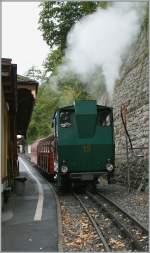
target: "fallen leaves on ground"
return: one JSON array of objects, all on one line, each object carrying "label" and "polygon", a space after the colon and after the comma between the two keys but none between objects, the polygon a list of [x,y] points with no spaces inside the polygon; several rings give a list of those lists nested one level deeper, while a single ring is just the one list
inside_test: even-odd
[{"label": "fallen leaves on ground", "polygon": [[117,240],[112,238],[109,240],[109,244],[110,244],[112,248],[117,249],[125,248],[125,245],[123,241],[119,240]]},{"label": "fallen leaves on ground", "polygon": [[[62,205],[61,208],[62,219],[63,231],[63,244],[67,250],[68,251],[79,251],[84,248],[88,247],[91,248],[102,251],[103,245],[102,243],[94,243],[94,242],[99,240],[98,236],[95,232],[88,218],[85,213],[81,213],[80,215],[77,215],[76,219],[72,219],[72,215],[71,215],[66,207]],[[96,214],[96,209],[94,208],[90,208],[90,213],[94,215]]]},{"label": "fallen leaves on ground", "polygon": [[143,241],[148,238],[146,237],[148,236],[141,236],[141,234],[138,238],[139,241]]}]

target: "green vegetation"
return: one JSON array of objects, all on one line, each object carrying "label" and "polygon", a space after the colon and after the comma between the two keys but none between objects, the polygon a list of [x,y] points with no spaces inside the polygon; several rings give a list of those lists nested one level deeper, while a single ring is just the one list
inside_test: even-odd
[{"label": "green vegetation", "polygon": [[[39,81],[40,85],[38,90],[38,94],[35,105],[28,131],[28,143],[32,143],[36,139],[48,136],[52,132],[51,125],[51,121],[53,114],[57,107],[64,106],[70,104],[72,104],[74,100],[78,98],[83,99],[94,98],[95,94],[90,92],[86,90],[84,85],[78,80],[74,73],[68,73],[68,75],[64,77],[60,76],[58,72],[58,67],[63,61],[64,51],[66,47],[66,43],[67,35],[73,25],[83,17],[95,11],[97,7],[107,8],[108,3],[106,2],[82,1],[78,2],[64,1],[59,2],[53,1],[45,1],[40,4],[41,10],[39,20],[39,28],[42,33],[43,38],[50,47],[50,52],[45,60],[44,65],[44,72],[38,69],[33,66],[26,74],[26,76],[32,79]],[[94,79],[93,83],[97,81]],[[104,89],[105,91],[105,84]]]},{"label": "green vegetation", "polygon": [[59,64],[60,65],[62,62],[63,53],[60,47],[56,48],[58,49],[54,49],[51,53],[49,53],[44,63],[44,68],[45,66],[46,73],[52,72],[53,73],[55,72]]},{"label": "green vegetation", "polygon": [[30,143],[37,139],[37,138],[41,138],[49,135],[51,131],[51,126],[50,128],[51,122],[51,118],[53,114],[54,110],[57,106],[59,98],[58,94],[55,94],[54,90],[53,92],[50,87],[44,84],[40,86],[39,85],[39,89],[37,97],[36,102],[32,116],[32,119],[29,126],[28,135],[28,142]]},{"label": "green vegetation", "polygon": [[79,2],[63,1],[59,2],[53,1],[44,1],[44,2],[40,4],[40,5],[42,9],[40,13],[39,24],[39,28],[42,32],[43,36],[44,39],[51,48],[58,46],[59,47],[60,46],[62,50],[65,48],[67,35],[73,24],[79,20],[84,16],[95,11],[97,6],[98,6],[99,2],[87,1],[89,2],[83,1]]}]

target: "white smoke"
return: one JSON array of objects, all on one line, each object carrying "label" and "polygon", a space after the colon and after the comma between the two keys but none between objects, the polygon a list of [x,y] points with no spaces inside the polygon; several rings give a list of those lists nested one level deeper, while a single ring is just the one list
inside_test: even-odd
[{"label": "white smoke", "polygon": [[107,9],[98,8],[96,12],[83,18],[78,22],[74,25],[72,29],[68,35],[67,42],[67,48],[65,52],[64,65],[60,68],[64,75],[69,69],[73,71],[83,83],[88,83],[94,76],[98,69],[102,70],[107,86],[107,91],[112,92],[115,80],[119,78],[119,72],[122,62],[123,58],[126,54],[129,48],[136,38],[140,29],[140,24],[145,12],[145,4],[140,2],[119,2],[121,3],[116,2],[111,4]]}]

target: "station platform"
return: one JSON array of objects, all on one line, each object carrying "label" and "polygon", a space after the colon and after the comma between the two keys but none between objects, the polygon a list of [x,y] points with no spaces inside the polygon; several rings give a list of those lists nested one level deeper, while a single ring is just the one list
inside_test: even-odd
[{"label": "station platform", "polygon": [[55,197],[51,186],[49,182],[44,178],[41,175],[29,162],[21,157],[19,157],[19,166],[20,176],[26,177],[27,179],[25,183],[24,191],[19,193],[11,193],[7,204],[4,205],[4,209],[2,213],[2,238],[1,245],[2,251],[7,252],[54,252],[58,251],[58,227],[57,206]]}]

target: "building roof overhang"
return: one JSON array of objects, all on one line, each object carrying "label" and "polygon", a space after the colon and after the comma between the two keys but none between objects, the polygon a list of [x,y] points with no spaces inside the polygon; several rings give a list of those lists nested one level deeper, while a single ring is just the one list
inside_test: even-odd
[{"label": "building roof overhang", "polygon": [[13,61],[10,59],[2,58],[1,65],[2,63],[1,73],[2,71],[2,85],[5,101],[8,105],[11,117],[13,117],[16,122],[16,129],[17,134],[23,135],[26,137],[27,130],[28,128],[32,113],[34,104],[36,97],[38,89],[38,82],[22,76],[18,75],[17,74],[17,66],[18,65],[10,63]]}]

